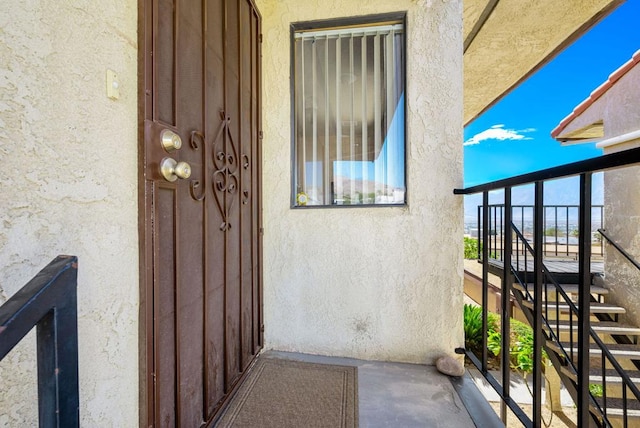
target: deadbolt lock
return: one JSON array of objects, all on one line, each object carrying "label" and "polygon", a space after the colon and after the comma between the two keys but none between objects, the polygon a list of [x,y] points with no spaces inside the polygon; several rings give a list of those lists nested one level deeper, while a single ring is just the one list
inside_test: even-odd
[{"label": "deadbolt lock", "polygon": [[160,171],[162,175],[167,181],[172,182],[176,181],[178,178],[183,179],[189,178],[191,174],[191,169],[190,165],[186,162],[178,162],[172,158],[166,157],[161,161],[160,166]]},{"label": "deadbolt lock", "polygon": [[172,152],[181,148],[182,144],[182,141],[179,135],[174,132],[167,129],[164,129],[161,133],[161,142],[164,149],[168,152]]}]

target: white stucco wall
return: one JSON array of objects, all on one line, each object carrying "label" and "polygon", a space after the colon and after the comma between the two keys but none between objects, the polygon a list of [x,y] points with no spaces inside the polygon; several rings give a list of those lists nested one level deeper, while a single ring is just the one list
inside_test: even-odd
[{"label": "white stucco wall", "polygon": [[[463,344],[462,321],[462,199],[451,192],[462,184],[462,1],[356,0],[258,0],[263,19],[264,226],[264,303],[266,348],[369,359],[427,363]],[[409,206],[401,208],[290,209],[291,170],[290,69],[290,22],[345,17],[396,11],[408,11],[407,34],[407,161]]]},{"label": "white stucco wall", "polygon": [[[630,69],[566,127],[563,133],[569,133],[583,128],[599,121],[603,121],[604,137],[600,140],[606,140],[640,130],[640,64]],[[640,166],[604,171],[605,229],[610,236],[636,260],[640,260],[640,199],[637,189],[640,182]],[[611,290],[606,299],[625,308],[627,313],[621,316],[621,320],[636,325],[640,325],[640,272],[611,245],[605,245],[605,286]],[[640,146],[640,139],[636,139],[605,147],[604,154],[619,152]]]},{"label": "white stucco wall", "polygon": [[[636,260],[640,260],[640,197],[637,189],[640,182],[640,165],[604,172],[605,194],[605,227],[610,236]],[[594,110],[599,109],[604,122],[605,140],[639,130],[640,130],[640,65],[636,65],[617,81],[594,105]],[[640,272],[611,245],[607,245],[605,253],[605,285],[612,291],[609,296],[609,301],[619,304],[628,311],[620,319],[633,325],[640,325]],[[626,150],[640,146],[640,139],[636,139],[604,148],[605,154]]]},{"label": "white stucco wall", "polygon": [[[605,228],[609,236],[632,256],[636,261],[640,261],[640,198],[637,191],[640,180],[640,166],[636,166],[604,172],[605,194]],[[612,291],[606,298],[609,302],[618,304],[626,309],[627,313],[621,317],[621,321],[640,326],[640,272],[611,245],[605,245],[605,286]]]},{"label": "white stucco wall", "polygon": [[[3,167],[0,173],[0,303],[4,302],[58,254],[73,254],[79,256],[79,345],[80,411],[82,427],[136,426],[138,419],[138,323],[137,138],[137,0],[121,0],[101,2],[81,0],[3,0],[0,4],[0,157]],[[33,353],[24,352],[34,344],[29,341],[0,364],[0,426],[35,426],[37,419]],[[120,83],[120,100],[111,100],[106,97],[105,73],[108,68],[117,71]]]}]

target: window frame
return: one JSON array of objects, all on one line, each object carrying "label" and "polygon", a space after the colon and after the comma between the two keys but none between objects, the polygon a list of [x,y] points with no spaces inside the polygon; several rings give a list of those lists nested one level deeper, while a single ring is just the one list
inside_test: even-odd
[{"label": "window frame", "polygon": [[[408,52],[407,47],[407,11],[400,11],[380,14],[296,22],[290,24],[290,93],[291,149],[290,170],[291,174],[290,191],[290,209],[323,209],[346,208],[406,208],[409,204],[408,163],[408,131],[407,90],[408,86],[407,75]],[[346,204],[298,205],[296,195],[296,168],[297,160],[295,94],[295,33],[300,31],[323,30],[334,28],[384,25],[383,24],[390,22],[402,23],[404,35],[402,45],[404,52],[402,76],[404,83],[404,110],[405,114],[403,126],[404,132],[404,151],[403,155],[404,171],[404,184],[405,190],[403,203],[359,204]]]}]

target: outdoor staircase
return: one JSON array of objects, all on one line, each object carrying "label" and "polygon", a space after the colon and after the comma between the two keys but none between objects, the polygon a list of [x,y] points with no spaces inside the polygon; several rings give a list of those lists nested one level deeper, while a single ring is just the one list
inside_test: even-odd
[{"label": "outdoor staircase", "polygon": [[[640,383],[640,347],[637,342],[640,335],[640,327],[619,323],[617,317],[627,311],[621,306],[605,303],[609,290],[600,286],[591,284],[590,327],[592,335],[596,335],[600,340],[591,339],[590,348],[590,363],[589,384],[600,385],[603,392],[602,396],[591,396],[590,410],[594,423],[599,426],[640,426],[640,403],[629,388],[629,381],[637,387]],[[557,278],[547,278],[542,291],[543,304],[542,321],[546,353],[558,372],[563,383],[577,403],[578,385],[577,367],[578,357],[578,324],[575,311],[577,307],[578,285],[573,283],[558,284]],[[529,323],[533,326],[534,312],[534,284],[521,281],[516,271],[511,290]],[[614,369],[611,357],[616,361],[618,368]],[[553,273],[547,273],[545,277],[553,277]],[[627,377],[626,384],[620,371]],[[560,279],[566,282],[566,277]]]}]

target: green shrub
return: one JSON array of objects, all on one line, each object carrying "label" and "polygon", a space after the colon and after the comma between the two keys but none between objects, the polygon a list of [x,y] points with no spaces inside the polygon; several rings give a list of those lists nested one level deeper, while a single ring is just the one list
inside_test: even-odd
[{"label": "green shrub", "polygon": [[[518,370],[525,373],[530,373],[533,371],[534,341],[533,330],[529,325],[511,318],[510,328],[511,326],[511,338],[510,357],[512,369]],[[543,348],[542,353],[542,363],[544,363],[547,357],[546,353]]]},{"label": "green shrub", "polygon": [[514,342],[510,349],[510,359],[512,368],[526,373],[531,373],[533,370],[533,352],[534,348],[533,333],[530,328],[529,331],[516,335]]},{"label": "green shrub", "polygon": [[477,239],[468,237],[464,237],[464,259],[479,259],[479,250],[480,252],[478,241]]},{"label": "green shrub", "polygon": [[[482,339],[483,335],[482,324],[482,307],[466,304],[464,306],[464,321],[465,343],[465,348],[472,351],[474,354],[479,355],[482,353]],[[498,321],[497,315],[492,313],[488,313],[487,324],[489,334],[497,331]]]},{"label": "green shrub", "polygon": [[603,386],[600,384],[589,384],[589,390],[592,396],[598,398],[603,396]]},{"label": "green shrub", "polygon": [[[510,344],[509,355],[511,368],[524,373],[531,373],[533,370],[533,329],[528,325],[515,319],[511,319],[510,324]],[[472,351],[476,356],[480,356],[482,352],[482,311],[481,307],[467,304],[464,307],[464,319],[465,345],[466,349]],[[487,348],[493,356],[498,357],[501,352],[501,334],[499,330],[499,315],[493,313],[489,313],[487,323]],[[543,349],[543,363],[546,358],[546,354]]]},{"label": "green shrub", "polygon": [[488,333],[487,347],[492,354],[497,357],[500,355],[501,347],[501,333],[496,331]]}]

